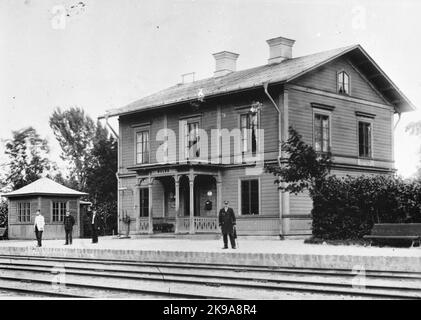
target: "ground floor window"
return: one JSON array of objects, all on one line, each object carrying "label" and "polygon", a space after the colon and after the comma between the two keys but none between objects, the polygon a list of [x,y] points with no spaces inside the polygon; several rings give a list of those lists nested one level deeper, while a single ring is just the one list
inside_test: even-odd
[{"label": "ground floor window", "polygon": [[259,179],[253,179],[251,180],[241,180],[241,215],[259,215]]},{"label": "ground floor window", "polygon": [[20,202],[17,204],[18,216],[18,221],[21,222],[30,222],[30,203],[28,202]]},{"label": "ground floor window", "polygon": [[139,189],[140,193],[140,217],[148,217],[149,213],[149,192],[148,188],[143,188]]},{"label": "ground floor window", "polygon": [[367,122],[359,121],[358,124],[359,149],[359,156],[361,157],[368,158],[372,157],[372,143],[371,139],[372,135],[372,130],[371,123]]},{"label": "ground floor window", "polygon": [[67,203],[62,201],[56,201],[52,202],[52,221],[55,222],[61,222],[65,219],[64,218],[66,210]]}]

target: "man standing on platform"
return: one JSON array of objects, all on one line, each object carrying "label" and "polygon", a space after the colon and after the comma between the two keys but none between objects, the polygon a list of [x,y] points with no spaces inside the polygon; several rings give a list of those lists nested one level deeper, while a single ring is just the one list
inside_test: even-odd
[{"label": "man standing on platform", "polygon": [[100,224],[99,221],[99,217],[97,214],[97,213],[96,209],[93,209],[92,214],[91,221],[92,239],[92,243],[97,243],[98,241],[98,232]]},{"label": "man standing on platform", "polygon": [[66,214],[64,218],[64,227],[65,231],[66,239],[65,245],[72,244],[72,232],[75,221],[74,217],[71,214],[70,216],[70,212],[67,208],[66,213]]},{"label": "man standing on platform", "polygon": [[223,239],[224,245],[223,249],[228,249],[228,235],[230,239],[231,247],[234,249],[236,249],[234,234],[234,228],[236,224],[236,220],[235,215],[233,209],[228,206],[229,202],[228,201],[224,201],[224,208],[222,208],[219,212],[219,225],[221,229],[223,235]]},{"label": "man standing on platform", "polygon": [[44,230],[45,222],[43,214],[42,216],[39,208],[36,212],[36,215],[34,223],[35,234],[36,236],[38,248],[42,246],[42,234]]}]

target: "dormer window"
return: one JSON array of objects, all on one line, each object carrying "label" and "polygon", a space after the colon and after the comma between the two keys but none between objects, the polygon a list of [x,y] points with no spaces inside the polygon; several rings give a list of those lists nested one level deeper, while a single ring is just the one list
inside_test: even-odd
[{"label": "dormer window", "polygon": [[342,94],[349,95],[349,77],[347,73],[343,71],[342,71],[338,73],[337,78],[338,76],[337,83],[337,89],[339,94]]}]

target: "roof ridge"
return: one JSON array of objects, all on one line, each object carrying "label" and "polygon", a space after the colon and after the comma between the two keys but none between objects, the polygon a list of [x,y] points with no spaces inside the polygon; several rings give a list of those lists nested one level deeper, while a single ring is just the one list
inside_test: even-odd
[{"label": "roof ridge", "polygon": [[266,67],[270,67],[298,59],[305,58],[321,54],[335,51],[339,51],[350,48],[355,47],[360,45],[357,44],[355,45],[351,45],[338,48],[321,51],[314,53],[296,57],[289,59],[276,63],[268,64],[264,64],[253,67],[235,71],[223,76],[217,77],[216,78],[212,76],[206,78],[200,79],[187,83],[178,83],[147,95],[128,104],[129,105],[143,99],[146,99],[165,91],[175,88],[179,88],[183,86],[188,86],[193,84],[197,84],[203,82],[209,81],[212,79],[218,80],[237,74],[237,75],[243,72],[249,72],[258,69]]},{"label": "roof ridge", "polygon": [[265,64],[232,72],[226,75],[218,77],[209,77],[184,84],[178,84],[161,90],[136,100],[125,106],[106,111],[108,116],[119,116],[141,111],[197,100],[199,95],[202,97],[213,97],[242,90],[247,90],[255,88],[266,82],[275,83],[287,82],[297,78],[341,56],[357,49],[363,53],[365,52],[359,43],[346,46],[317,52],[281,61],[277,63]]}]

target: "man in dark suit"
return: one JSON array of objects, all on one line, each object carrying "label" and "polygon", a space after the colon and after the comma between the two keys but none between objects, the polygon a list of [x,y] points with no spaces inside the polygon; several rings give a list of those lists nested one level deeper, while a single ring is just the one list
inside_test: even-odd
[{"label": "man in dark suit", "polygon": [[236,224],[236,220],[235,215],[233,209],[228,206],[229,202],[225,200],[224,204],[224,208],[222,208],[219,212],[219,225],[221,229],[223,235],[223,239],[224,245],[223,249],[228,249],[228,235],[230,239],[231,246],[234,250],[236,248],[234,234],[234,228]]},{"label": "man in dark suit", "polygon": [[91,217],[90,216],[91,220],[92,240],[92,243],[97,243],[98,241],[98,233],[100,226],[100,222],[99,217],[97,213],[96,209],[93,209]]},{"label": "man in dark suit", "polygon": [[66,213],[66,214],[63,222],[65,231],[66,239],[65,245],[72,244],[72,232],[75,221],[74,217],[71,214],[70,216],[70,212],[67,208]]}]

